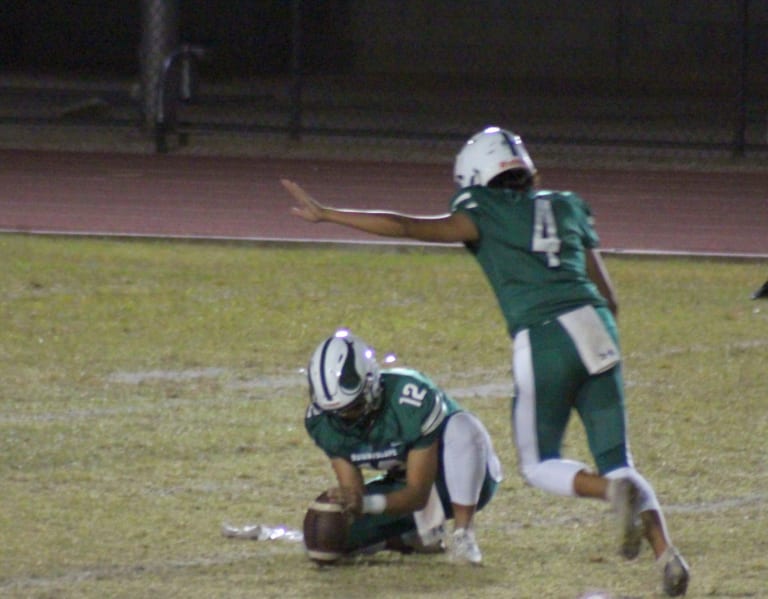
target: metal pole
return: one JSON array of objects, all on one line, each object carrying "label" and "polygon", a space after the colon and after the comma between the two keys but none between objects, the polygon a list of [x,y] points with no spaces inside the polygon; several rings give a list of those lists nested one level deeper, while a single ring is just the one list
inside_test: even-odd
[{"label": "metal pole", "polygon": [[291,111],[290,134],[291,138],[297,140],[301,138],[302,120],[302,93],[303,89],[302,46],[303,42],[302,33],[302,21],[301,17],[302,9],[302,4],[301,0],[292,0],[291,6],[292,26],[292,40],[291,63],[292,76],[291,97]]},{"label": "metal pole", "polygon": [[149,131],[154,126],[158,101],[158,83],[161,76],[164,59],[179,45],[178,20],[178,0],[142,0],[141,4],[142,14],[142,29],[141,44],[139,52],[140,56],[143,124]]},{"label": "metal pole", "polygon": [[624,91],[624,75],[626,54],[627,52],[626,13],[623,0],[619,0],[617,9],[616,22],[616,48],[615,67],[616,71],[615,76],[615,87],[617,94],[621,95]]},{"label": "metal pole", "polygon": [[735,157],[744,157],[746,148],[747,112],[747,100],[749,45],[749,0],[742,0],[740,5],[741,19],[740,37],[739,76],[736,92],[736,126],[733,152]]}]

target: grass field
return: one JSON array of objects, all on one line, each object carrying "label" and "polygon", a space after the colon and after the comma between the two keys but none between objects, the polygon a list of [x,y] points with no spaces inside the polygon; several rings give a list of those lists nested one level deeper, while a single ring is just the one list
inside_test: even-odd
[{"label": "grass field", "polygon": [[[517,473],[509,425],[510,348],[499,313],[477,265],[462,251],[270,248],[249,245],[53,238],[8,235],[0,237],[0,377],[0,595],[7,597],[264,597],[339,598],[466,597],[573,598],[599,588],[617,597],[658,597],[658,577],[647,548],[635,562],[623,563],[616,555],[610,517],[602,504],[551,497],[523,485]],[[768,302],[748,298],[768,274],[760,262],[607,256],[619,294],[633,452],[641,470],[655,484],[675,540],[692,565],[691,597],[758,597],[766,595],[768,464],[764,442],[768,436]],[[401,364],[422,368],[485,421],[507,471],[498,495],[478,518],[478,535],[486,559],[483,568],[455,568],[439,556],[402,557],[383,553],[351,566],[321,569],[311,565],[296,542],[235,540],[221,536],[222,523],[300,526],[308,500],[333,482],[329,466],[304,433],[302,421],[307,393],[302,369],[315,345],[338,326],[348,326]],[[587,460],[580,427],[574,422],[566,443],[569,456]]]}]

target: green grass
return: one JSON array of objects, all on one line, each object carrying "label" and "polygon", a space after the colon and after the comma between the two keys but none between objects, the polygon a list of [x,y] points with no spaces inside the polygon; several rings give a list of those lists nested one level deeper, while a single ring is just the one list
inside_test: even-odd
[{"label": "green grass", "polygon": [[[588,589],[607,589],[617,597],[657,597],[658,579],[647,549],[636,563],[623,564],[615,554],[610,518],[601,504],[550,497],[524,486],[518,477],[509,426],[510,346],[497,306],[476,264],[462,251],[272,248],[248,245],[54,238],[7,235],[0,237],[0,381],[0,595],[11,597],[550,597],[575,598]],[[747,299],[767,275],[765,262],[608,256],[607,262],[619,292],[632,445],[639,468],[656,486],[674,537],[694,568],[690,596],[761,596],[767,579],[765,526],[768,491],[767,436],[768,302]],[[229,540],[219,534],[222,523],[300,526],[308,500],[332,482],[330,467],[304,434],[302,421],[307,393],[302,369],[315,345],[338,326],[349,326],[384,354],[395,351],[400,363],[425,370],[486,422],[505,466],[507,475],[496,498],[477,519],[485,561],[483,568],[453,568],[440,557],[379,555],[355,565],[322,570],[310,564],[297,543]],[[588,460],[580,427],[575,422],[565,443],[569,456]]]}]

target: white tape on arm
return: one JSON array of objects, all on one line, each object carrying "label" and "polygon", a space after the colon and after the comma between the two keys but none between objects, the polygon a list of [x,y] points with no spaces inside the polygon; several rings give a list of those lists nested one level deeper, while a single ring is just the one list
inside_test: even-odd
[{"label": "white tape on arm", "polygon": [[362,512],[368,514],[380,514],[385,511],[387,502],[385,494],[374,494],[372,495],[365,495],[363,498]]}]

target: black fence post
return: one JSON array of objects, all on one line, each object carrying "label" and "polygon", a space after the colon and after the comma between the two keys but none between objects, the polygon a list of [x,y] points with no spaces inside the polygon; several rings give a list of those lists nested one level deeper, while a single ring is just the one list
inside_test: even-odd
[{"label": "black fence post", "polygon": [[744,157],[746,150],[746,135],[748,116],[748,91],[749,33],[750,23],[749,0],[742,0],[739,7],[740,11],[739,68],[739,80],[736,87],[736,123],[733,148],[733,156],[738,157]]},{"label": "black fence post", "polygon": [[616,29],[615,36],[616,43],[615,70],[615,90],[617,95],[621,96],[626,90],[624,89],[625,67],[628,43],[627,40],[627,22],[626,11],[624,5],[624,0],[619,0],[616,11],[616,16],[615,25]]},{"label": "black fence post", "polygon": [[297,140],[301,138],[302,122],[303,118],[302,109],[303,98],[302,97],[304,80],[303,67],[303,51],[302,18],[302,0],[292,0],[291,5],[291,72],[292,76],[291,93],[291,115],[289,129],[291,138]]},{"label": "black fence post", "polygon": [[141,4],[142,18],[142,26],[140,51],[143,125],[149,130],[153,125],[156,119],[155,111],[158,105],[157,96],[159,87],[158,82],[162,75],[163,61],[178,45],[179,31],[179,11],[178,0],[142,0]]}]

